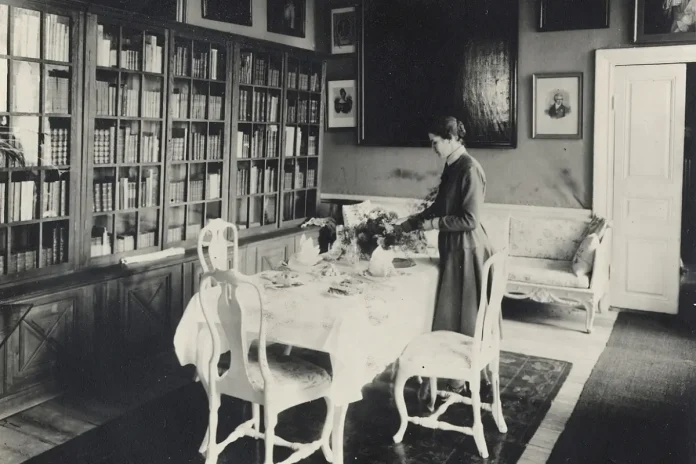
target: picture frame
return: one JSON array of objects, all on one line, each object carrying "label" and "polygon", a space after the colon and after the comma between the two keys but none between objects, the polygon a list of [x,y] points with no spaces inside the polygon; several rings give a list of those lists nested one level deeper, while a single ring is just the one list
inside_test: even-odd
[{"label": "picture frame", "polygon": [[350,7],[336,8],[331,10],[331,54],[349,54],[356,52],[356,31],[357,19],[355,6]]},{"label": "picture frame", "polygon": [[532,138],[537,139],[582,139],[583,103],[583,74],[579,72],[568,72],[564,73],[533,73]]},{"label": "picture frame", "polygon": [[538,32],[547,32],[586,29],[598,29],[609,28],[610,22],[610,0],[539,0]]},{"label": "picture frame", "polygon": [[306,20],[306,0],[267,0],[267,31],[280,34],[301,38],[305,38]]},{"label": "picture frame", "polygon": [[675,6],[664,6],[671,3],[663,0],[635,0],[634,7],[634,30],[633,43],[696,43],[696,18],[686,8],[693,8],[696,13],[696,3],[689,0],[682,0],[680,4]]},{"label": "picture frame", "polygon": [[235,0],[233,3],[228,0],[202,0],[201,8],[202,18],[210,20],[246,26],[252,26],[252,0]]},{"label": "picture frame", "polygon": [[357,125],[357,81],[353,79],[351,80],[336,80],[327,82],[327,107],[326,129],[354,129]]}]

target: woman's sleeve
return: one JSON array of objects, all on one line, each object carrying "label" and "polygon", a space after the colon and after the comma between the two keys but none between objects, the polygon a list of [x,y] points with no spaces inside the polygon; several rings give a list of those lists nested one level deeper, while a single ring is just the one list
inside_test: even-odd
[{"label": "woman's sleeve", "polygon": [[483,201],[483,194],[484,190],[483,179],[476,167],[470,167],[462,179],[462,183],[460,215],[449,215],[433,220],[433,226],[441,231],[450,232],[458,232],[474,230],[478,225],[479,214]]}]

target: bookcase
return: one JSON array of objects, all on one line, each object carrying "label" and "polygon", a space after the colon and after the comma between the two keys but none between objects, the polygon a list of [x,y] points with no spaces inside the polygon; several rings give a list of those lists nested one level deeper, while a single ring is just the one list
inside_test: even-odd
[{"label": "bookcase", "polygon": [[74,39],[82,34],[77,14],[57,8],[32,9],[30,5],[23,7],[0,4],[0,274],[11,281],[29,273],[43,275],[71,268],[74,239],[71,233],[74,222],[73,212],[77,210],[79,152],[75,148],[80,137],[80,110],[76,93],[82,83],[79,57],[81,53],[80,42]]},{"label": "bookcase", "polygon": [[229,169],[229,111],[232,80],[230,70],[231,48],[223,41],[202,40],[199,36],[173,34],[170,66],[171,85],[169,112],[170,118],[170,141],[168,149],[166,228],[165,243],[172,246],[194,245],[201,229],[212,219],[227,217],[228,200],[226,195]]}]

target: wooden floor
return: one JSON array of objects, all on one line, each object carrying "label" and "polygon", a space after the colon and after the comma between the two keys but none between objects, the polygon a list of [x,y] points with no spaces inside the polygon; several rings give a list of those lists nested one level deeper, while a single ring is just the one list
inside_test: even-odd
[{"label": "wooden floor", "polygon": [[[571,372],[548,413],[519,462],[521,464],[546,462],[553,446],[571,413],[586,380],[605,346],[616,318],[616,312],[599,314],[595,323],[595,329],[591,335],[584,333],[584,312],[556,307],[517,303],[505,311],[503,350],[568,361],[574,363]],[[139,390],[137,395],[126,391],[98,400],[78,401],[65,397],[52,400],[16,415],[0,421],[0,464],[17,464],[70,439],[182,384],[186,379],[172,376],[147,383],[151,386],[145,391]]]}]

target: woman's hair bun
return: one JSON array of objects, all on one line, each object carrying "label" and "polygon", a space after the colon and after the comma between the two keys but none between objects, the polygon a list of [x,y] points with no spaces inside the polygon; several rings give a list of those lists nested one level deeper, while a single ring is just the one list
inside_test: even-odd
[{"label": "woman's hair bun", "polygon": [[444,139],[459,139],[463,141],[466,135],[466,130],[464,124],[456,118],[452,116],[442,116],[436,118],[431,121],[428,132],[434,135],[440,136]]}]

